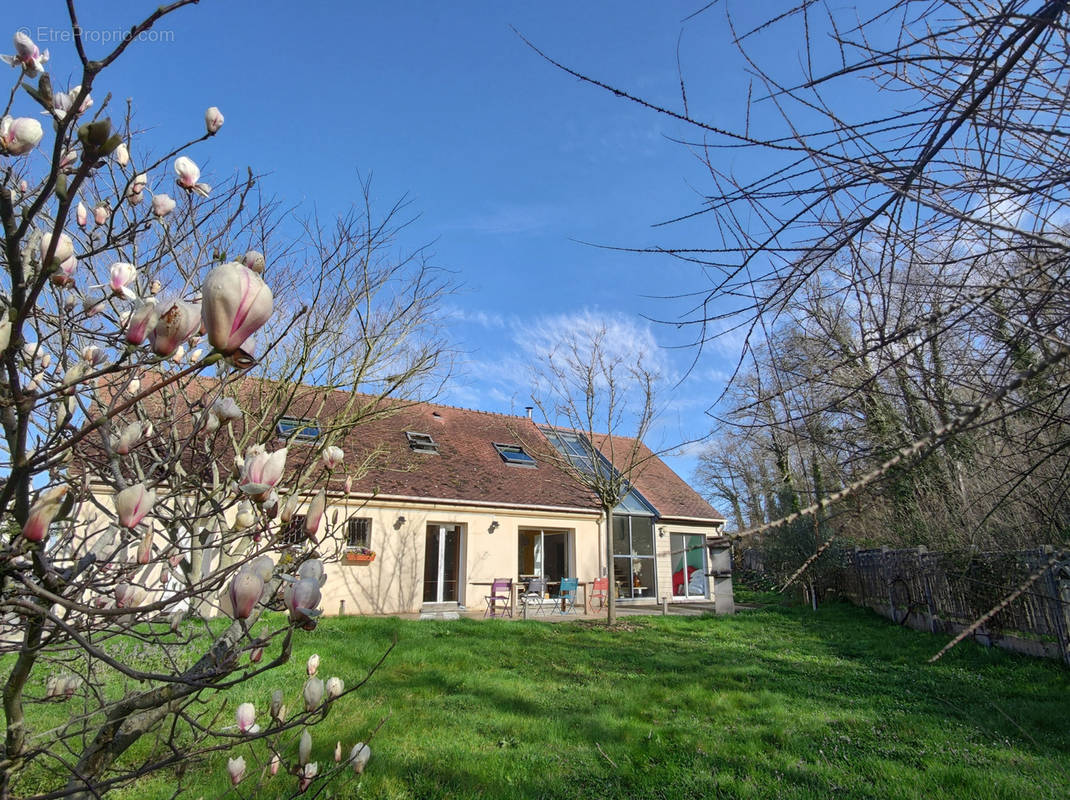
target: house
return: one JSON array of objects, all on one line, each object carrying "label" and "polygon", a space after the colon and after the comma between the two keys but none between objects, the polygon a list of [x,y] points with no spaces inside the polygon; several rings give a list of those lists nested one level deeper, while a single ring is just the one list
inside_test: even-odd
[{"label": "house", "polygon": [[[582,434],[537,425],[529,416],[513,416],[425,403],[404,403],[331,390],[243,378],[228,386],[200,377],[169,395],[154,399],[151,411],[170,423],[157,426],[151,453],[176,453],[187,475],[203,475],[206,485],[215,486],[236,474],[234,444],[261,444],[270,452],[287,446],[286,473],[277,486],[284,499],[295,485],[304,485],[288,523],[275,522],[270,541],[283,551],[308,548],[302,522],[313,492],[326,488],[327,534],[318,536],[317,552],[332,563],[320,607],[328,614],[415,614],[429,608],[482,610],[493,579],[506,577],[518,582],[539,575],[553,584],[572,576],[585,585],[607,574],[605,537],[611,534],[614,546],[615,594],[624,603],[716,601],[719,611],[733,609],[727,542],[719,534],[725,519],[647,448],[639,448],[644,465],[614,515],[609,533],[595,496],[565,468],[567,451],[589,452]],[[214,510],[211,502],[205,511],[189,511],[169,535],[183,552],[194,539],[206,543],[188,552],[204,554],[189,570],[198,576],[223,559],[234,560],[242,548],[212,551]],[[205,431],[206,410],[222,393],[236,399],[242,410],[230,429]],[[108,454],[86,443],[82,453],[98,472],[110,464]],[[345,462],[330,468],[320,465],[320,453],[327,444],[342,449]],[[604,454],[633,445],[632,440],[603,437],[595,443]],[[241,531],[233,503],[223,521],[233,531]],[[96,494],[100,503],[109,503],[103,486]],[[194,430],[195,447],[183,444]]]},{"label": "house", "polygon": [[[352,429],[339,444],[345,452],[347,463],[367,467],[347,495],[334,480],[328,499],[328,519],[338,510],[346,549],[354,555],[334,566],[324,592],[325,613],[414,613],[430,607],[481,610],[493,579],[542,576],[553,584],[565,577],[577,577],[583,585],[606,574],[605,523],[594,496],[562,468],[563,458],[555,447],[580,435],[538,426],[529,416],[513,416],[424,403],[411,405]],[[654,604],[667,597],[675,602],[718,601],[719,609],[732,610],[730,569],[723,563],[728,548],[719,533],[725,519],[659,459],[644,448],[645,466],[612,518],[616,588],[620,602]],[[319,428],[316,418],[289,417],[278,423],[280,437],[299,429],[310,444]],[[610,443],[604,439],[598,446],[605,452]]]}]

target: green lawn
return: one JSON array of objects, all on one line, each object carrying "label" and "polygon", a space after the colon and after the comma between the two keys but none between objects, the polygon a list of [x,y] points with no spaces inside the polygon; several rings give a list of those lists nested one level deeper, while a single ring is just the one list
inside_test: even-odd
[{"label": "green lawn", "polygon": [[[388,716],[373,742],[374,756],[363,778],[336,784],[335,797],[392,798],[724,798],[927,797],[1060,799],[1070,797],[1070,673],[1059,665],[962,644],[934,667],[924,662],[947,640],[892,626],[870,612],[832,603],[815,614],[806,609],[774,606],[729,617],[628,617],[623,629],[608,631],[598,624],[483,621],[423,622],[360,618],[326,619],[314,633],[299,636],[287,683],[299,687],[308,653],[320,653],[322,676],[341,674],[351,685],[397,636],[396,650],[363,690],[342,700],[315,735],[314,758],[328,762],[338,737],[348,746]],[[206,776],[190,797],[225,794],[225,756],[192,767]],[[167,796],[168,780],[159,778],[126,793],[123,797]],[[274,679],[244,692],[232,702],[252,699],[263,714]]]}]

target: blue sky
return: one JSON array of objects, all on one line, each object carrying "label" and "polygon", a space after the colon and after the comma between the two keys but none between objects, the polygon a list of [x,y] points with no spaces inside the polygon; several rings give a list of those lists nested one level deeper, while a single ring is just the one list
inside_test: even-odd
[{"label": "blue sky", "polygon": [[[93,96],[133,97],[138,121],[168,142],[199,134],[205,107],[216,104],[227,118],[222,133],[191,152],[209,179],[251,167],[267,174],[263,186],[287,204],[328,217],[344,210],[358,195],[358,174],[373,176],[374,195],[384,207],[406,194],[419,217],[406,233],[406,246],[429,244],[433,263],[454,271],[462,288],[449,304],[449,328],[461,353],[460,376],[441,399],[446,403],[519,414],[529,402],[524,362],[537,335],[608,319],[623,338],[657,346],[665,373],[680,379],[696,353],[672,348],[689,343],[692,331],[645,321],[643,316],[675,321],[689,308],[687,299],[662,299],[704,289],[704,275],[674,260],[596,249],[583,241],[622,247],[704,243],[703,223],[658,230],[652,224],[694,210],[708,181],[694,152],[670,139],[695,137],[678,124],[614,97],[553,68],[523,43],[512,27],[564,64],[678,109],[677,38],[692,108],[714,125],[737,126],[742,120],[746,81],[717,8],[683,23],[703,2],[558,2],[429,2],[353,3],[206,0],[158,23],[159,40],[140,42],[99,80]],[[684,382],[662,394],[666,409],[650,444],[660,447],[704,435],[712,422],[703,412],[717,396],[737,357],[728,343],[707,349]],[[77,76],[62,3],[52,0],[34,7],[6,5],[0,16],[5,30],[23,27],[53,54],[48,68],[57,87]],[[127,26],[153,8],[149,3],[83,3],[79,13],[93,53],[105,49],[91,40]],[[695,463],[693,451],[667,460],[688,479]]]}]

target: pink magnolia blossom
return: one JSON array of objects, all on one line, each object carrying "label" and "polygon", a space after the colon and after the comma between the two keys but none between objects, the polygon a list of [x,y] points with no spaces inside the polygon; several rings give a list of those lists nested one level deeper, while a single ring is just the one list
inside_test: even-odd
[{"label": "pink magnolia blossom", "polygon": [[182,343],[196,333],[200,326],[200,308],[193,304],[177,300],[166,310],[161,312],[157,322],[149,337],[153,352],[162,356],[171,356]]},{"label": "pink magnolia blossom", "polygon": [[127,145],[124,143],[120,143],[113,152],[112,156],[115,161],[120,167],[125,166],[129,163],[129,151]]},{"label": "pink magnolia blossom", "polygon": [[305,519],[304,527],[306,535],[314,542],[317,541],[317,535],[325,512],[326,498],[325,490],[321,489],[317,494],[310,504]]},{"label": "pink magnolia blossom", "polygon": [[49,52],[47,48],[42,54],[37,46],[25,32],[19,30],[14,37],[15,54],[12,56],[0,55],[0,59],[9,65],[23,70],[29,78],[34,78],[44,72],[44,65],[49,59]]},{"label": "pink magnolia blossom", "polygon": [[217,107],[213,106],[207,109],[205,113],[205,122],[206,130],[209,135],[213,135],[220,130],[224,123],[224,116]]},{"label": "pink magnolia blossom", "polygon": [[306,670],[309,677],[314,677],[317,673],[320,661],[320,658],[318,654],[313,654],[307,659]]},{"label": "pink magnolia blossom", "polygon": [[176,208],[176,201],[166,194],[158,194],[153,196],[152,203],[152,211],[155,216],[159,218],[164,218]]},{"label": "pink magnolia blossom", "polygon": [[351,494],[352,488],[353,480],[351,475],[347,475],[344,484],[344,491],[347,496]]},{"label": "pink magnolia blossom", "polygon": [[259,601],[264,589],[264,582],[256,572],[243,567],[232,579],[228,591],[233,610],[233,618],[238,619],[247,619]]},{"label": "pink magnolia blossom", "polygon": [[134,300],[137,294],[129,287],[136,279],[138,273],[135,265],[125,262],[117,262],[110,267],[108,287],[116,297]]},{"label": "pink magnolia blossom", "polygon": [[269,454],[260,446],[253,446],[247,453],[242,475],[241,490],[247,494],[257,497],[265,496],[271,488],[275,487],[283,475],[287,456],[287,448],[281,448],[273,453]]},{"label": "pink magnolia blossom", "polygon": [[257,273],[236,262],[229,262],[216,267],[207,275],[202,288],[202,318],[209,342],[223,354],[229,356],[239,352],[247,339],[268,321],[273,309],[272,292]]},{"label": "pink magnolia blossom", "polygon": [[259,726],[255,724],[255,717],[256,713],[253,703],[247,702],[239,705],[236,711],[236,720],[239,731],[242,733],[254,734],[259,732]]},{"label": "pink magnolia blossom", "polygon": [[321,598],[320,586],[317,581],[310,579],[301,579],[290,585],[284,594],[284,603],[288,610],[291,622],[307,629],[315,628],[315,620],[322,612],[316,608],[320,602]]},{"label": "pink magnolia blossom", "polygon": [[328,469],[334,469],[343,463],[344,459],[344,451],[339,447],[332,445],[324,448],[321,454],[321,461],[324,467]]},{"label": "pink magnolia blossom", "polygon": [[110,214],[110,210],[107,204],[99,203],[94,208],[93,215],[95,224],[99,226],[103,225],[108,221]]},{"label": "pink magnolia blossom", "polygon": [[334,753],[334,759],[335,763],[341,762],[343,753],[342,749],[342,745],[340,741],[336,741],[336,747]]},{"label": "pink magnolia blossom", "polygon": [[[71,112],[74,103],[82,89],[81,85],[76,85],[67,92],[53,92],[53,110],[56,117],[60,120],[64,120]],[[94,104],[91,96],[87,93],[74,113],[78,115],[83,113]]]},{"label": "pink magnolia blossom", "polygon": [[141,605],[145,598],[146,592],[143,587],[125,582],[117,583],[115,589],[116,606],[119,608],[135,608]]},{"label": "pink magnolia blossom", "polygon": [[88,210],[82,201],[79,201],[76,207],[76,221],[79,227],[83,228],[87,225],[88,219]]},{"label": "pink magnolia blossom", "polygon": [[[52,258],[52,263],[57,264],[62,264],[74,256],[74,249],[73,242],[69,236],[64,233],[60,233],[57,240]],[[53,239],[53,233],[49,232],[42,235],[40,242],[40,257],[43,264],[46,258]]]},{"label": "pink magnolia blossom", "polygon": [[73,277],[78,262],[76,256],[72,255],[58,264],[58,268],[51,276],[52,283],[57,286],[68,286],[73,285],[74,281]]},{"label": "pink magnolia blossom", "polygon": [[9,155],[16,156],[25,155],[33,150],[41,140],[43,136],[43,130],[38,120],[30,118],[13,118],[5,115],[0,121],[0,150]]},{"label": "pink magnolia blossom", "polygon": [[304,792],[307,790],[318,773],[318,762],[311,762],[303,766],[299,772],[299,792]]},{"label": "pink magnolia blossom", "polygon": [[174,168],[176,175],[176,184],[188,192],[194,192],[203,197],[208,197],[211,187],[204,183],[198,182],[200,171],[196,163],[185,156],[181,156],[174,162]]},{"label": "pink magnolia blossom", "polygon": [[236,758],[229,758],[228,761],[227,769],[232,785],[236,786],[244,777],[246,770],[246,764],[245,760],[241,755]]},{"label": "pink magnolia blossom", "polygon": [[143,199],[144,190],[148,184],[148,178],[146,173],[139,173],[132,180],[127,189],[126,198],[131,205],[138,205]]},{"label": "pink magnolia blossom", "polygon": [[38,499],[30,509],[27,519],[22,529],[23,537],[32,542],[41,542],[47,534],[49,526],[58,512],[69,487],[65,485],[60,485],[51,488],[42,493]]},{"label": "pink magnolia blossom", "polygon": [[281,764],[281,760],[278,753],[274,753],[270,761],[269,771],[272,776],[277,775]]},{"label": "pink magnolia blossom", "polygon": [[134,448],[152,434],[153,428],[150,422],[133,421],[124,427],[113,447],[114,452],[121,455],[129,454]]},{"label": "pink magnolia blossom", "polygon": [[131,529],[135,529],[152,508],[155,502],[155,491],[146,488],[145,483],[138,483],[126,488],[118,493],[115,498],[115,504],[120,526]]},{"label": "pink magnolia blossom", "polygon": [[322,560],[314,557],[303,562],[298,569],[297,576],[300,579],[308,579],[315,580],[321,587],[326,581],[326,572]]},{"label": "pink magnolia blossom", "polygon": [[140,303],[131,313],[125,327],[125,338],[128,343],[134,345],[139,345],[144,342],[150,330],[155,328],[159,316],[154,301]]},{"label": "pink magnolia blossom", "polygon": [[59,163],[59,169],[66,174],[71,174],[75,171],[74,166],[77,162],[78,154],[76,150],[68,150],[63,155]]},{"label": "pink magnolia blossom", "polygon": [[95,367],[103,362],[105,357],[105,353],[101,348],[95,345],[88,345],[82,349],[80,354],[81,360],[91,367]]}]

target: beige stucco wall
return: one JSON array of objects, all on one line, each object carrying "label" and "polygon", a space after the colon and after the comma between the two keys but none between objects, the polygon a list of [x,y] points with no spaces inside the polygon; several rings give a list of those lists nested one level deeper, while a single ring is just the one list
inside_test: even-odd
[{"label": "beige stucco wall", "polygon": [[[592,581],[599,573],[599,528],[596,516],[588,515],[508,509],[482,509],[444,504],[388,503],[382,502],[357,507],[333,506],[328,509],[328,518],[337,507],[341,518],[349,515],[371,519],[370,547],[377,555],[371,564],[329,563],[322,605],[326,615],[338,614],[344,599],[346,614],[390,614],[419,612],[423,603],[423,591],[426,532],[429,525],[461,526],[459,603],[472,610],[482,610],[490,587],[479,585],[502,577],[517,579],[519,530],[523,528],[566,530],[570,531],[570,561],[576,576],[582,581]],[[405,517],[404,523],[396,524],[399,516]],[[499,525],[491,532],[491,523],[496,521]]]}]

